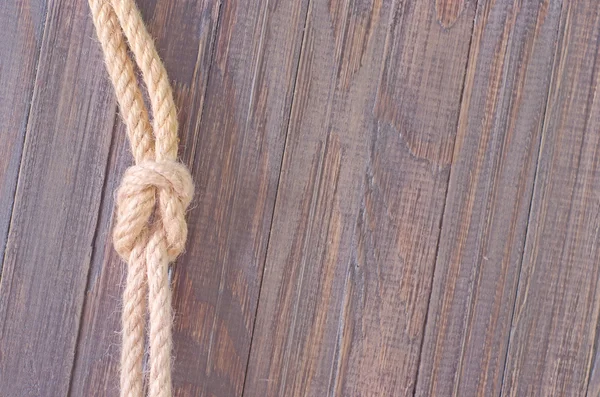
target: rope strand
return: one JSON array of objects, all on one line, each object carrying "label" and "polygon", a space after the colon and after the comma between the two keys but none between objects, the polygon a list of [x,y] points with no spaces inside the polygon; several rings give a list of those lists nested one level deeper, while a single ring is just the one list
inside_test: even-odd
[{"label": "rope strand", "polygon": [[[146,304],[148,298],[150,360],[149,397],[168,397],[172,396],[171,375],[172,326],[171,292],[168,277],[168,265],[183,251],[187,234],[185,212],[193,195],[193,184],[188,168],[176,161],[178,144],[176,108],[166,72],[140,14],[133,0],[89,0],[92,16],[103,51],[107,67],[126,126],[135,164],[126,170],[116,196],[116,219],[113,235],[115,249],[128,265],[128,274],[123,297],[121,371],[121,397],[141,397],[143,393],[143,375],[142,368]],[[140,88],[135,75],[133,62],[128,53],[129,45],[148,91],[153,118],[151,126]]]}]

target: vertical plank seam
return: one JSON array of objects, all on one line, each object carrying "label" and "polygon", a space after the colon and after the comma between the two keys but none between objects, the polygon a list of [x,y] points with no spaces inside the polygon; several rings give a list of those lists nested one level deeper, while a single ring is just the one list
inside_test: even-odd
[{"label": "vertical plank seam", "polygon": [[508,360],[508,356],[513,335],[514,318],[517,304],[518,292],[521,286],[521,279],[523,263],[525,259],[525,249],[532,233],[531,224],[533,212],[532,211],[534,199],[537,194],[535,187],[536,187],[538,180],[540,166],[542,159],[541,153],[544,141],[546,137],[546,127],[550,116],[548,111],[555,80],[559,76],[554,76],[559,60],[558,54],[560,43],[564,38],[565,21],[562,17],[563,13],[563,1],[561,1],[560,6],[561,21],[558,25],[558,29],[555,48],[553,56],[553,66],[550,72],[550,81],[548,87],[547,98],[542,113],[543,122],[541,127],[541,132],[538,141],[538,147],[535,171],[534,172],[532,192],[530,198],[525,235],[522,243],[521,252],[521,256],[518,268],[516,271],[518,275],[516,288],[514,290],[514,299],[510,319],[510,329],[505,351],[503,354],[503,366],[500,387],[499,397],[505,394],[505,385]]},{"label": "vertical plank seam", "polygon": [[[364,196],[362,197],[359,213],[351,234],[352,240],[350,257],[346,269],[343,289],[340,301],[339,317],[338,321],[336,337],[336,345],[333,353],[328,385],[327,389],[329,396],[334,396],[338,393],[341,386],[340,381],[340,373],[342,365],[342,358],[340,352],[344,337],[344,328],[348,314],[347,311],[347,301],[350,299],[348,290],[351,276],[350,275],[355,261],[354,254],[356,250],[355,242],[356,230],[364,215]],[[400,15],[396,15],[396,7],[403,6],[395,0],[393,0],[386,31],[386,36],[383,49],[382,61],[380,67],[379,80],[374,97],[379,99],[382,80],[389,48],[389,43],[393,34],[394,25],[394,21],[401,18],[405,12],[399,12]],[[367,164],[367,169],[371,165],[379,127],[379,122],[374,127],[375,132],[371,139],[370,157]],[[359,191],[363,194],[366,184],[367,174],[369,170],[367,170]],[[344,34],[346,35],[348,23],[346,24]],[[342,68],[341,62],[338,69]]]},{"label": "vertical plank seam", "polygon": [[[302,256],[300,264],[299,278],[296,282],[296,286],[294,306],[292,319],[288,329],[288,335],[284,352],[284,361],[278,395],[283,395],[287,382],[287,377],[289,366],[292,345],[294,340],[296,325],[300,303],[301,294],[304,283],[304,275],[307,267],[308,245],[312,235],[313,226],[311,222],[307,222],[306,228],[303,232]],[[328,130],[324,147],[320,154],[317,169],[315,175],[318,179],[317,185],[310,198],[310,204],[307,219],[314,219],[314,215],[321,192],[323,184],[324,163],[329,144],[330,132]]]},{"label": "vertical plank seam", "polygon": [[[583,126],[584,135],[579,146],[579,150],[577,158],[577,162],[573,188],[572,190],[571,197],[574,197],[577,189],[577,182],[581,173],[581,164],[585,143],[585,134],[588,130],[588,124],[590,119],[592,106],[594,101],[593,100],[596,92],[590,91],[586,102],[584,128]],[[592,69],[590,87],[593,87],[594,76],[596,75],[598,56],[598,51],[600,47],[600,41],[596,40],[596,48]],[[587,395],[587,385],[588,375],[590,368],[592,355],[589,356],[587,365],[585,383],[582,385]],[[566,225],[570,225],[573,214],[573,200],[570,201],[569,211],[567,216]],[[564,256],[565,247],[567,243],[567,238],[565,238],[561,249],[561,257]],[[592,348],[592,353],[595,348],[595,333]],[[555,294],[553,301],[558,298]],[[569,234],[569,228],[565,231]]]},{"label": "vertical plank seam", "polygon": [[[354,259],[352,254],[351,254],[345,277],[343,290],[342,294],[341,305],[337,329],[336,342],[330,373],[329,383],[327,388],[329,396],[334,396],[339,392],[338,387],[340,386],[339,381],[342,361],[340,352],[344,337],[344,327],[348,313],[347,312],[347,308],[348,292],[350,279],[351,269]],[[352,236],[355,236],[357,225],[358,227],[359,219],[354,224]],[[360,190],[363,191],[365,187],[364,179]]]},{"label": "vertical plank seam", "polygon": [[[600,314],[597,310],[596,315],[596,327],[595,329],[592,350],[588,363],[588,367],[586,371],[585,386],[586,396],[590,395],[589,394],[589,383],[591,378],[591,374],[594,368],[595,363],[594,358],[596,356],[598,349],[598,342],[600,318]],[[600,41],[596,39],[596,48],[592,76],[592,81],[594,80],[594,76],[597,74],[596,69],[598,68],[598,64]],[[595,95],[595,91],[594,93],[590,92],[588,103],[591,102],[590,107],[591,108],[593,103],[593,98]],[[588,111],[588,116],[586,119],[586,130],[587,128],[587,124],[589,120],[591,109],[589,113]],[[598,286],[598,282],[596,279],[595,288],[593,289],[597,290]]]},{"label": "vertical plank seam", "polygon": [[[110,156],[114,149],[115,143],[115,133],[118,133],[118,113],[116,104],[115,102],[113,118],[113,124],[109,147],[107,160],[105,165],[103,185],[95,223],[93,236],[90,244],[91,250],[88,262],[86,277],[86,286],[81,306],[77,317],[78,321],[76,338],[75,340],[73,358],[71,364],[71,368],[69,372],[69,380],[66,397],[70,397],[72,392],[73,382],[73,374],[78,360],[80,348],[80,342],[82,335],[82,323],[81,319],[88,300],[88,293],[90,289],[91,275],[91,265],[96,254],[96,240],[98,235],[101,218],[100,214],[102,210],[106,195],[106,191],[108,179],[107,175],[111,164]],[[112,215],[110,219],[112,220]]]},{"label": "vertical plank seam", "polygon": [[[600,321],[600,306],[596,312],[596,325],[591,352],[587,365],[584,388],[587,397],[589,394],[589,382],[591,377],[591,373],[594,367],[594,358],[598,349],[598,324]],[[594,80],[598,80],[595,77],[597,73],[600,48],[600,41],[596,36],[596,45],[593,65],[592,70],[591,81],[590,87],[593,87]],[[587,132],[595,95],[595,91],[590,90],[588,96],[585,125],[585,130]],[[596,280],[594,290],[597,291],[598,287],[598,280]],[[583,146],[585,141],[583,138],[581,150],[583,150]],[[596,23],[598,23],[598,13],[596,19]],[[597,296],[597,292],[592,295]]]},{"label": "vertical plank seam", "polygon": [[[209,375],[211,357],[220,309],[222,304],[222,298],[224,289],[226,269],[230,251],[228,249],[230,242],[233,223],[233,211],[229,211],[227,219],[227,224],[225,232],[225,238],[224,253],[220,271],[219,284],[215,306],[213,322],[210,333],[209,338],[205,373]],[[260,35],[257,52],[257,57],[252,75],[252,80],[250,84],[249,103],[247,109],[246,118],[242,132],[241,144],[239,144],[239,153],[243,153],[246,139],[246,134],[252,113],[257,77],[260,71],[260,64],[265,55],[262,51],[266,32],[267,18],[269,7],[269,0],[265,0],[264,7],[265,5],[264,13],[262,14],[263,24]],[[239,178],[235,177],[233,181],[233,185],[231,189],[231,195],[228,201],[231,203],[230,208],[234,208],[238,199],[236,192]],[[239,175],[242,165],[240,160],[237,165],[235,175]],[[246,369],[244,372],[244,380],[245,378]]]},{"label": "vertical plank seam", "polygon": [[[248,372],[251,361],[254,338],[254,332],[256,328],[256,324],[261,300],[261,296],[263,293],[263,284],[269,250],[271,246],[271,240],[273,224],[278,201],[280,193],[279,189],[284,162],[288,145],[289,133],[291,126],[291,116],[296,98],[297,91],[296,89],[299,76],[299,65],[305,49],[307,30],[306,28],[310,6],[312,0],[306,0],[304,20],[302,28],[302,37],[299,51],[297,51],[295,66],[295,75],[291,92],[293,93],[287,113],[287,121],[285,131],[285,135],[283,148],[276,185],[276,192],[271,215],[271,220],[269,228],[264,258],[262,265],[262,270],[258,285],[258,295],[250,337],[250,343],[245,370],[241,395],[244,396],[246,388],[248,376]],[[264,12],[268,12],[267,8]]]},{"label": "vertical plank seam", "polygon": [[[204,91],[200,98],[201,102],[200,116],[196,122],[196,126],[200,126],[204,115],[206,103],[205,98],[206,92],[209,86],[213,62],[216,51],[215,44],[222,16],[222,0],[217,0],[218,4],[217,17],[212,33],[209,53],[208,65],[206,73],[206,83],[204,86]],[[198,50],[193,75],[194,83],[193,87],[195,88],[195,84],[201,60],[200,54],[201,52],[201,40],[199,40]],[[191,169],[197,154],[198,146],[196,143],[196,139],[193,139],[192,146],[192,152],[186,164]],[[188,129],[191,129],[192,117],[187,124]],[[193,138],[198,138],[195,133]],[[195,129],[199,131],[199,128]],[[187,141],[186,144],[190,144]]]},{"label": "vertical plank seam", "polygon": [[[473,314],[474,298],[479,288],[478,280],[481,273],[481,257],[486,247],[489,237],[484,231],[483,236],[476,244],[477,265],[471,271],[473,283],[470,288],[470,292],[467,297],[467,303],[465,319],[465,332],[462,333],[461,344],[456,373],[454,375],[454,394],[458,395],[463,373],[464,356],[467,344],[467,338],[469,334],[469,328],[472,324]],[[503,112],[505,100],[507,102],[506,87],[506,83],[509,77],[511,49],[512,49],[514,37],[514,32],[519,16],[520,9],[510,8],[510,15],[506,15],[505,23],[512,23],[506,43],[506,50],[504,53],[504,58],[508,57],[508,60],[503,68],[502,79],[503,83],[497,95],[500,97],[498,109],[500,113],[493,116],[494,120],[501,119],[505,116]],[[496,177],[501,160],[499,157],[497,161],[492,160],[490,177],[484,185],[485,196],[495,197],[496,186],[492,181]],[[490,219],[490,210],[493,204],[490,199],[485,206],[484,217],[485,223],[484,230],[488,227]],[[498,140],[498,145],[501,145],[499,156],[501,156],[506,136],[506,130],[504,130]],[[497,124],[493,120],[491,128],[497,132]],[[492,149],[495,147],[494,138],[490,137]],[[510,95],[508,99],[510,101]]]},{"label": "vertical plank seam", "polygon": [[[413,386],[412,396],[416,397],[418,381],[419,379],[422,359],[423,349],[425,342],[425,334],[427,327],[433,287],[433,282],[438,260],[439,250],[441,238],[444,222],[446,209],[448,201],[449,183],[452,172],[452,165],[454,162],[454,157],[456,150],[456,139],[452,142],[453,151],[452,149],[453,157],[450,166],[450,170],[446,179],[445,186],[445,197],[440,218],[438,223],[439,229],[434,255],[435,259],[429,283],[429,291],[427,301],[427,307],[424,314],[424,319],[418,353],[418,361],[416,366],[417,372],[415,376],[415,380]],[[458,108],[459,114],[453,131],[457,133],[460,123],[462,110],[464,105],[466,80],[469,69],[471,66],[471,49],[478,12],[482,0],[477,0],[475,7],[473,20],[471,28],[471,33],[469,37],[468,54],[467,63],[464,70],[459,104]]]},{"label": "vertical plank seam", "polygon": [[[312,192],[307,225],[306,229],[303,233],[302,259],[300,265],[300,273],[296,284],[297,288],[294,305],[292,320],[289,328],[289,332],[285,349],[282,379],[279,389],[279,396],[283,393],[286,387],[288,370],[292,344],[294,340],[298,313],[300,306],[300,299],[304,282],[304,276],[308,254],[307,246],[312,235],[313,225],[310,221],[314,219],[314,214],[320,198],[323,185],[324,167],[330,143],[331,133],[332,108],[336,93],[336,83],[338,82],[344,50],[346,46],[346,40],[350,22],[349,17],[350,9],[352,0],[343,0],[343,12],[339,15],[344,15],[344,25],[341,37],[343,38],[340,50],[334,57],[334,62],[339,62],[340,66],[335,74],[330,75],[327,105],[325,116],[327,127],[324,149],[320,152],[318,164],[315,176],[317,180],[316,189]],[[307,15],[307,22],[312,9],[310,6]],[[331,217],[331,213],[327,225],[326,230],[328,230]],[[343,298],[340,304],[344,305]],[[337,180],[335,184],[337,192]]]},{"label": "vertical plank seam", "polygon": [[0,248],[0,256],[2,256],[2,261],[0,264],[0,290],[2,286],[2,275],[6,258],[6,249],[8,245],[9,236],[13,226],[13,218],[15,205],[17,204],[16,197],[18,191],[21,178],[21,171],[23,164],[23,156],[25,151],[31,118],[32,117],[31,110],[33,104],[37,98],[38,87],[37,83],[40,71],[39,66],[41,59],[42,48],[47,31],[49,14],[48,11],[48,2],[45,2],[44,15],[44,20],[42,28],[42,32],[35,56],[35,73],[33,79],[33,83],[27,104],[25,119],[26,119],[23,136],[19,143],[21,147],[21,153],[19,159],[18,172],[12,198],[9,216],[10,220],[7,229]]},{"label": "vertical plank seam", "polygon": [[[232,221],[233,216],[230,210],[227,215],[227,220],[225,251],[221,266],[219,278],[219,286],[217,292],[217,299],[215,303],[214,315],[209,334],[205,368],[204,372],[207,378],[210,376],[210,364],[212,357],[212,349],[214,342],[215,333],[224,287],[224,278],[227,255],[227,248],[229,240]],[[214,40],[211,46],[211,56],[207,73],[206,90],[210,86],[210,82],[212,74],[212,69],[216,48],[215,42],[218,42],[219,31],[222,21],[223,16],[222,7],[222,2],[219,2],[219,7],[217,20],[214,32]],[[235,201],[235,191],[237,184],[237,178],[234,179],[230,197],[226,200],[232,205],[228,208],[232,208]],[[200,119],[202,119],[205,111],[206,101],[203,102]],[[204,382],[201,387],[203,390],[201,394],[204,395],[208,383]],[[195,151],[189,164],[193,164],[196,155]],[[240,164],[238,164],[235,175],[239,173]],[[243,147],[244,136],[242,138],[241,151]]]}]

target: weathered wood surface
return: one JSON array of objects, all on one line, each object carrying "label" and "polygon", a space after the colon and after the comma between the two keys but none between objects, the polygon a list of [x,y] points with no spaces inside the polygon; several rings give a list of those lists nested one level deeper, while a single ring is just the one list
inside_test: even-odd
[{"label": "weathered wood surface", "polygon": [[600,10],[596,1],[586,1],[564,3],[551,88],[549,94],[528,230],[519,280],[502,390],[503,395],[515,396],[534,393],[541,395],[586,395],[598,395],[597,383],[589,384],[592,364],[597,353],[596,337],[600,305],[600,293],[598,282],[600,275],[600,247],[598,243],[600,220],[600,169],[598,149],[600,145],[600,104],[596,95],[600,82],[600,65],[598,57],[600,30]]},{"label": "weathered wood surface", "polygon": [[9,2],[0,7],[0,25],[5,33],[11,39],[0,40],[0,97],[2,101],[0,108],[0,129],[2,141],[2,151],[0,157],[0,254],[4,253],[5,245],[13,207],[13,203],[23,147],[23,142],[27,127],[36,78],[36,70],[38,63],[44,27],[46,9],[47,5],[45,1],[24,1],[22,2]]},{"label": "weathered wood surface", "polygon": [[433,7],[427,7],[427,1],[409,2],[396,8],[392,1],[352,3],[312,1],[307,22],[275,212],[248,372],[245,396],[364,395],[403,395],[412,392],[414,386],[451,157],[475,7],[470,3],[448,30],[441,27]]},{"label": "weathered wood surface", "polygon": [[[89,62],[88,53],[96,51],[97,44],[93,38],[93,28],[86,3],[57,0],[34,7],[46,9],[45,22],[26,131],[14,203],[11,210],[12,215],[4,254],[0,289],[0,396],[17,396],[66,395],[69,387],[91,254],[104,182],[104,173],[112,134],[107,134],[113,123],[115,103],[110,88],[100,76],[104,75],[102,62]],[[3,98],[2,106],[10,107],[16,101],[29,100],[21,98]],[[3,149],[3,157],[17,151],[13,145]],[[25,68],[13,71],[12,81],[23,78],[17,73]],[[16,120],[15,128],[21,128],[22,120]]]},{"label": "weathered wood surface", "polygon": [[527,224],[553,62],[561,10],[561,3],[553,0],[543,7],[536,1],[484,3],[477,11],[448,191],[439,244],[419,372],[417,396],[436,396],[450,393],[462,396],[498,396],[500,392]]},{"label": "weathered wood surface", "polygon": [[[600,311],[598,231],[600,227],[600,108],[596,93],[599,82],[600,8],[595,0],[258,0],[142,0],[138,2],[174,85],[181,127],[180,156],[193,172],[197,194],[188,215],[190,233],[187,250],[172,268],[175,312],[174,383],[176,396],[600,396]],[[113,193],[131,157],[85,1],[45,0],[0,2],[0,132],[0,251],[3,256],[0,278],[0,396],[118,396],[120,298],[126,269],[111,247]]]}]

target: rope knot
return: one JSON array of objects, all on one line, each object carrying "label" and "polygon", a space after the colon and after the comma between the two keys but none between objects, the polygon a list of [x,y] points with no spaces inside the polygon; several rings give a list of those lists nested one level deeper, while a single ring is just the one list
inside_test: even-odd
[{"label": "rope knot", "polygon": [[190,173],[184,165],[175,161],[167,160],[165,161],[145,161],[127,168],[116,196],[117,215],[113,238],[116,250],[124,260],[128,261],[134,247],[140,238],[144,238],[149,229],[150,223],[153,216],[154,229],[165,234],[169,262],[173,261],[183,250],[187,236],[187,227],[185,219],[185,212],[191,201],[194,187]]}]

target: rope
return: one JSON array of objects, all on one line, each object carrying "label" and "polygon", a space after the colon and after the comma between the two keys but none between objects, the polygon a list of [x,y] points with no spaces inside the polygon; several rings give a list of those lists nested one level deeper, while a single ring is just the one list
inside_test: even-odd
[{"label": "rope", "polygon": [[[144,335],[146,309],[149,314],[149,353],[150,373],[148,383],[148,396],[153,397],[171,397],[171,384],[172,316],[171,297],[168,276],[168,266],[184,249],[187,232],[185,213],[193,195],[193,183],[188,169],[177,161],[178,129],[176,110],[171,89],[165,69],[157,53],[152,39],[133,0],[89,0],[96,31],[103,50],[108,72],[114,86],[121,113],[125,123],[135,163],[126,170],[116,195],[116,219],[113,235],[115,249],[128,265],[128,274],[123,298],[121,370],[121,397],[139,397],[143,395],[144,379],[143,375]],[[147,88],[153,118],[151,125],[141,91],[136,78],[133,61],[129,56],[128,47],[131,51]]]}]

